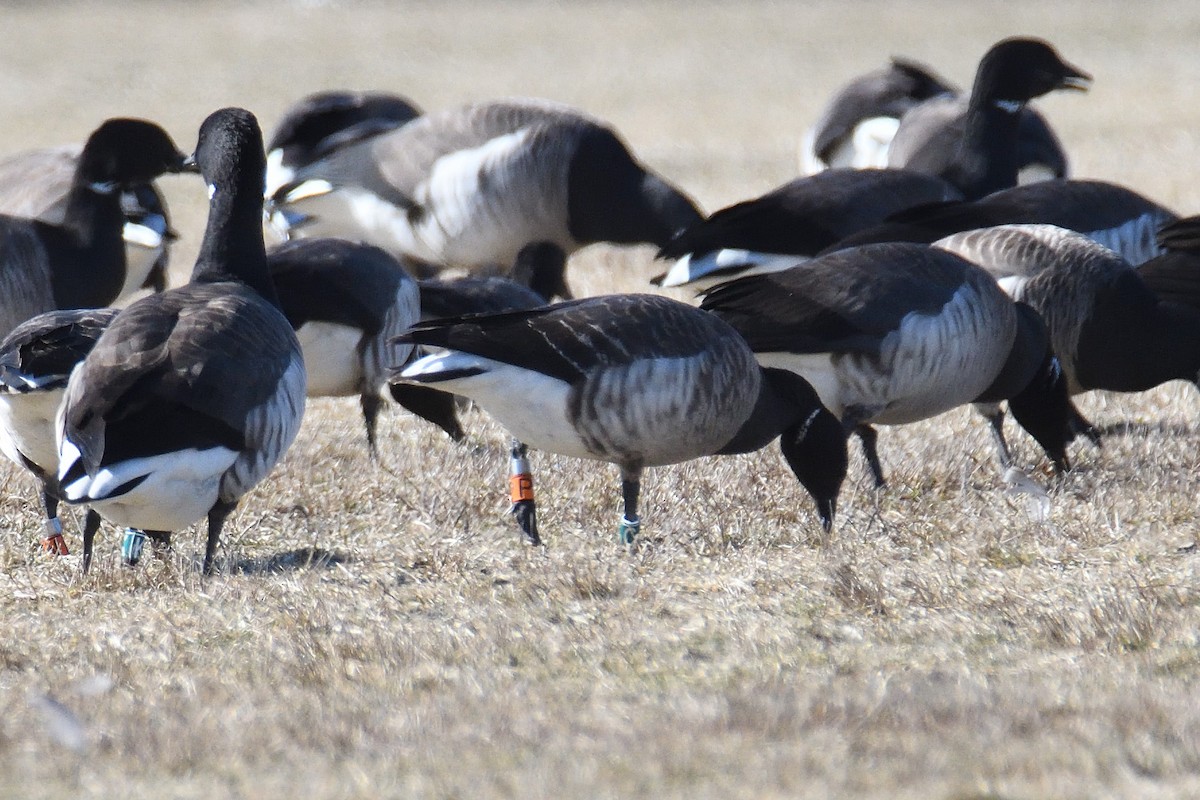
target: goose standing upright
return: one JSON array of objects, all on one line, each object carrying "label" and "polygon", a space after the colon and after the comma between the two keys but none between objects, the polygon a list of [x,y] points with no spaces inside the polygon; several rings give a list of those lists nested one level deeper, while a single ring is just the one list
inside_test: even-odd
[{"label": "goose standing upright", "polygon": [[[267,266],[262,229],[262,191],[265,163],[261,133],[253,114],[230,107],[213,113],[201,125],[194,160],[210,189],[208,224],[190,284],[139,300],[117,315],[70,378],[59,418],[59,481],[66,501],[89,505],[116,524],[166,535],[207,515],[208,529],[203,573],[211,573],[223,523],[242,495],[264,478],[294,440],[303,415],[306,374],[299,343],[278,302]],[[92,539],[84,538],[84,569],[91,563]]]},{"label": "goose standing upright", "polygon": [[[800,154],[800,167],[805,174],[814,174],[825,169],[847,167],[858,169],[886,167],[891,144],[903,116],[918,105],[923,106],[921,114],[943,119],[946,127],[960,126],[967,101],[960,91],[926,65],[911,59],[894,57],[888,67],[872,71],[853,79],[834,95],[816,124],[803,136]],[[1068,167],[1067,158],[1057,137],[1043,116],[1029,105],[1021,110],[1018,131],[1019,183],[1067,177]],[[932,122],[925,128],[927,136],[939,135],[939,126]]]},{"label": "goose standing upright", "polygon": [[701,306],[727,322],[746,339],[761,365],[800,374],[812,385],[827,408],[860,437],[876,485],[885,485],[875,446],[874,424],[903,424],[923,419],[980,399],[1014,398],[1013,412],[1059,465],[1068,436],[1066,392],[1061,391],[1061,373],[1048,355],[1046,332],[1034,315],[1021,313],[987,273],[953,254],[924,246],[898,243],[872,245],[831,253],[788,270],[743,278],[718,286],[706,294]]},{"label": "goose standing upright", "polygon": [[405,342],[447,350],[421,358],[398,372],[397,380],[437,386],[475,400],[519,440],[536,449],[617,464],[621,473],[623,508],[619,529],[622,540],[631,542],[640,525],[638,505],[643,468],[674,463],[708,455],[751,452],[780,437],[784,458],[816,502],[822,525],[830,527],[846,465],[844,432],[804,380],[785,372],[760,369],[742,338],[716,317],[680,302],[654,295],[613,295],[568,302],[528,311],[423,322],[404,335]]},{"label": "goose standing upright", "polygon": [[144,283],[145,275],[132,276],[127,273],[123,232],[126,222],[121,203],[121,191],[147,183],[167,172],[179,172],[185,159],[162,128],[144,120],[118,118],[105,121],[91,134],[79,157],[63,207],[61,218],[54,222],[37,218],[0,217],[0,329],[1,336],[38,313],[56,309],[91,308],[110,305],[130,287],[136,289]]},{"label": "goose standing upright", "polygon": [[[124,223],[122,233],[125,246],[124,284],[114,301],[120,302],[141,288],[161,292],[165,287],[170,245],[178,237],[171,225],[166,200],[153,181],[141,183],[129,183],[119,190]],[[50,224],[61,224],[66,210],[66,202],[82,150],[77,144],[17,153],[0,161],[0,214],[22,217],[36,217]]]},{"label": "goose standing upright", "polygon": [[[21,324],[0,341],[0,450],[14,463],[31,472],[39,481],[46,516],[41,544],[46,552],[58,555],[70,554],[57,513],[60,497],[57,475],[59,458],[55,432],[56,417],[71,371],[82,360],[117,313],[116,309],[84,309],[44,312]],[[89,509],[84,530],[95,530],[101,519]]]},{"label": "goose standing upright", "polygon": [[940,103],[937,99],[910,109],[901,119],[888,153],[888,166],[912,169],[938,175],[956,185],[969,200],[1017,185],[1019,169],[1018,141],[1022,111],[1028,101],[1057,89],[1085,90],[1091,83],[1090,75],[1063,61],[1053,47],[1043,40],[1028,38],[1007,38],[992,46],[979,63],[971,93],[962,105]]},{"label": "goose standing upright", "polygon": [[664,244],[678,231],[700,219],[700,213],[688,197],[637,161],[611,127],[566,106],[538,100],[512,100],[482,103],[422,116],[396,130],[342,147],[310,169],[298,170],[294,182],[275,192],[271,205],[299,224],[293,233],[303,236],[335,236],[368,242],[426,265],[421,278],[450,267],[476,272],[507,271],[525,246],[539,242],[555,245],[565,256],[593,242]]}]

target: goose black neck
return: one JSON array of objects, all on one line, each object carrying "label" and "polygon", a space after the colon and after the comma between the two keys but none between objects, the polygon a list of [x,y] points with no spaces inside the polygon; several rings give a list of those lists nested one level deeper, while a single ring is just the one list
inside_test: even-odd
[{"label": "goose black neck", "polygon": [[804,420],[823,407],[815,392],[803,378],[786,370],[763,368],[759,394],[753,411],[733,438],[719,450],[717,454],[736,454],[752,452],[764,447],[780,435],[782,431]]},{"label": "goose black neck", "polygon": [[1019,171],[1018,146],[1019,124],[1023,106],[1003,104],[995,98],[985,94],[971,94],[963,131],[963,137],[956,159],[954,181],[964,193],[965,199],[972,200],[1016,185]]},{"label": "goose black neck", "polygon": [[63,219],[56,224],[42,223],[43,238],[54,262],[50,278],[56,306],[60,308],[78,308],[107,306],[116,301],[124,284],[125,254],[123,235],[124,218],[121,211],[119,195],[115,188],[110,191],[100,191],[88,185],[75,184],[68,195]]},{"label": "goose black neck", "polygon": [[278,297],[269,274],[262,230],[262,194],[238,186],[231,189],[216,189],[210,201],[207,226],[192,277],[193,282],[239,281],[246,284],[278,307]]}]

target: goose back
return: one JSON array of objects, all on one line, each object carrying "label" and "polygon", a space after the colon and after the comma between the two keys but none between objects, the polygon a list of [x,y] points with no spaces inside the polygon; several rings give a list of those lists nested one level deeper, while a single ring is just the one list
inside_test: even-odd
[{"label": "goose back", "polygon": [[728,322],[747,340],[762,365],[790,370],[805,377],[817,391],[824,405],[841,418],[849,411],[858,421],[897,424],[918,420],[971,401],[991,385],[1010,352],[1017,323],[1013,305],[987,274],[958,257],[917,245],[883,244],[837,252],[781,272],[749,277],[718,286],[706,294],[701,306]]}]

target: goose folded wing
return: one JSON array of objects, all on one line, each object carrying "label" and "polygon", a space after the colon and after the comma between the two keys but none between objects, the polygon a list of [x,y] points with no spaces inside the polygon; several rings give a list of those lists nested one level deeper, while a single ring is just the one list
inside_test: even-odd
[{"label": "goose folded wing", "polygon": [[[375,248],[362,248],[340,240],[299,240],[269,253],[268,263],[280,303],[288,320],[296,330],[309,321],[337,323],[358,328],[368,335],[377,334],[382,328],[386,314],[395,302],[398,284],[402,277],[402,267],[388,254]],[[350,258],[343,257],[348,246],[356,248],[356,254]]]},{"label": "goose folded wing", "polygon": [[[715,287],[705,297],[700,307],[717,314],[741,333],[755,352],[838,353],[878,354],[885,338],[900,328],[906,318],[914,314],[938,315],[961,287],[963,264],[960,259],[919,255],[915,262],[911,258],[914,251],[906,246],[877,245],[868,250],[842,251],[790,270],[745,278]],[[905,270],[890,268],[894,259],[908,259]]]},{"label": "goose folded wing", "polygon": [[567,302],[531,310],[482,316],[474,315],[418,323],[398,340],[459,351],[546,374],[570,384],[583,379],[594,369],[623,365],[647,358],[686,358],[711,348],[711,331],[697,329],[694,310],[664,298],[646,295],[618,295]]},{"label": "goose folded wing", "polygon": [[249,446],[247,425],[252,413],[271,401],[287,368],[299,358],[296,345],[281,326],[278,311],[257,301],[247,289],[239,294],[193,283],[173,296],[159,295],[169,301],[180,300],[179,294],[206,294],[201,304],[171,303],[164,314],[160,304],[136,304],[117,316],[71,382],[65,402],[64,434],[80,451],[84,466],[90,474],[102,464],[189,447],[202,448],[220,446],[239,451]]},{"label": "goose folded wing", "polygon": [[115,309],[62,310],[43,313],[21,324],[0,342],[0,365],[37,380],[40,389],[63,387],[72,369],[86,356],[117,313]]}]

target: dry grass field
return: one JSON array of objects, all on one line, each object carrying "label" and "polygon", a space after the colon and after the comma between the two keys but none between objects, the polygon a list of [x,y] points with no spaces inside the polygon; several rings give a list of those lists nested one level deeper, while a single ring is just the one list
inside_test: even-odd
[{"label": "dry grass field", "polygon": [[[616,544],[617,479],[614,467],[534,454],[545,548],[524,547],[506,510],[504,432],[478,411],[467,416],[472,446],[455,448],[436,430],[396,411],[382,419],[381,463],[369,460],[356,401],[312,401],[297,444],[227,525],[219,576],[200,579],[201,532],[180,532],[174,557],[122,568],[115,530],[103,529],[92,575],[80,578],[78,555],[51,561],[34,550],[41,519],[31,480],[0,466],[0,798],[175,798],[580,797],[1131,798],[1200,796],[1200,419],[1196,389],[1177,384],[1140,396],[1085,397],[1082,410],[1111,433],[1101,450],[1076,444],[1074,472],[1056,483],[1026,437],[1016,441],[1027,472],[1050,492],[1048,517],[1000,479],[984,424],[965,410],[880,435],[890,489],[874,492],[856,447],[835,533],[823,542],[808,500],[775,450],[651,471],[643,489],[644,537],[632,552]],[[494,96],[539,95],[575,104],[612,121],[645,159],[713,210],[795,177],[797,139],[835,87],[894,53],[921,57],[964,84],[989,43],[1011,33],[1041,34],[1096,77],[1092,92],[1042,102],[1073,157],[1076,174],[1125,182],[1185,213],[1200,210],[1200,3],[986,2],[633,3],[473,2],[365,4],[313,2],[3,4],[0,35],[0,153],[82,139],[107,115],[156,118],[190,151],[201,119],[219,105],[246,105],[268,129],[292,100],[322,87],[383,88],[405,93],[429,110]],[[594,247],[571,261],[572,283],[581,292],[646,291],[653,251]],[[164,181],[180,233],[176,275],[185,276],[203,226],[204,187],[192,177]]]}]

